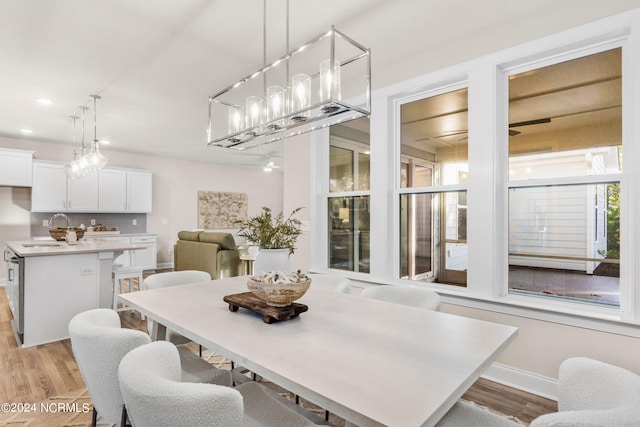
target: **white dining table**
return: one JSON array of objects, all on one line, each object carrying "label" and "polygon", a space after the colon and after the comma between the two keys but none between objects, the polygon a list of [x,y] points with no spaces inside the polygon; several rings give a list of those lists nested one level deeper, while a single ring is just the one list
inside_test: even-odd
[{"label": "white dining table", "polygon": [[165,328],[169,328],[296,394],[359,426],[433,426],[443,416],[517,335],[518,328],[439,312],[424,310],[348,294],[336,293],[310,288],[298,302],[309,306],[308,311],[290,320],[269,324],[263,322],[261,315],[242,308],[233,313],[222,297],[231,294],[246,292],[247,277],[243,276],[118,295],[120,299],[160,325],[154,333],[160,340],[164,335]]}]

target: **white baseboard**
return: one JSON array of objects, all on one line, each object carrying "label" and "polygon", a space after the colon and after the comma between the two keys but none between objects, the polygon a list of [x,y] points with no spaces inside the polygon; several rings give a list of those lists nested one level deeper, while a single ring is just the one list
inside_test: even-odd
[{"label": "white baseboard", "polygon": [[166,262],[164,263],[157,263],[157,269],[173,269],[174,267],[174,263],[172,262]]},{"label": "white baseboard", "polygon": [[552,378],[547,377],[498,363],[493,363],[482,376],[483,378],[530,393],[543,397],[557,401],[557,380]]}]

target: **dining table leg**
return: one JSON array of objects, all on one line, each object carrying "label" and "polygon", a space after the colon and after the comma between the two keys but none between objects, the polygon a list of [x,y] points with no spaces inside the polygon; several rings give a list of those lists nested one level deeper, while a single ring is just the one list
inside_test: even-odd
[{"label": "dining table leg", "polygon": [[161,341],[166,339],[166,326],[165,326],[154,321],[155,322],[152,322],[151,328],[150,335],[153,341]]}]

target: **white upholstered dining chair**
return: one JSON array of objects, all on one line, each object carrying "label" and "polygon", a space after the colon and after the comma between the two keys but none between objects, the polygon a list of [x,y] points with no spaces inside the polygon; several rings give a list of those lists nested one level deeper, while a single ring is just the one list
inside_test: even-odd
[{"label": "white upholstered dining chair", "polygon": [[[96,426],[98,412],[104,420],[123,427],[126,423],[127,415],[117,377],[118,367],[123,357],[133,349],[151,342],[149,335],[139,330],[121,328],[120,318],[116,311],[109,309],[94,309],[80,313],[72,318],[69,324],[69,333],[75,358],[93,404],[92,426]],[[229,371],[216,369],[189,351],[180,351],[182,381],[198,381],[226,385],[231,385],[231,375]]]},{"label": "white upholstered dining chair", "polygon": [[[142,290],[157,289],[166,287],[208,281],[212,280],[210,274],[207,272],[196,270],[184,270],[182,271],[176,271],[154,274],[147,277],[142,284]],[[177,345],[183,344],[191,342],[189,339],[171,330],[167,329],[166,334],[166,340],[172,342]],[[153,321],[148,319],[147,324],[150,334],[153,326]]]},{"label": "white upholstered dining chair", "polygon": [[[580,357],[566,359],[560,366],[558,384],[558,412],[541,415],[531,422],[530,427],[631,427],[640,425],[640,406],[637,399],[640,394],[640,376],[625,369],[592,359]],[[441,427],[476,427],[480,426],[517,427],[522,425],[468,403],[458,401],[436,426]]]},{"label": "white upholstered dining chair", "polygon": [[313,288],[342,293],[350,293],[352,285],[350,280],[348,278],[332,275],[326,274],[308,273],[307,276],[311,278],[311,287]]},{"label": "white upholstered dining chair", "polygon": [[416,286],[410,286],[404,285],[400,286],[388,285],[379,285],[366,288],[362,291],[361,296],[374,299],[386,301],[429,310],[439,310],[441,302],[441,298],[438,293],[432,290]]},{"label": "white upholstered dining chair", "polygon": [[301,415],[285,406],[266,392],[260,384],[253,382],[243,384],[235,388],[206,384],[192,384],[180,382],[180,363],[176,348],[172,343],[165,341],[158,341],[135,349],[124,357],[119,367],[118,376],[123,396],[134,427],[170,427],[179,426],[202,427],[235,427],[240,426],[289,427],[316,426]]}]

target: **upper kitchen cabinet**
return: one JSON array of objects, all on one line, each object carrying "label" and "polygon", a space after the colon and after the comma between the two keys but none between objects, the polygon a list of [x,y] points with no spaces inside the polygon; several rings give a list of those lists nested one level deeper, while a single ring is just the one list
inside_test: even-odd
[{"label": "upper kitchen cabinet", "polygon": [[65,165],[57,162],[37,161],[33,161],[33,173],[32,198],[31,211],[36,212],[59,212],[67,210],[67,178],[64,169]]},{"label": "upper kitchen cabinet", "polygon": [[100,186],[99,195],[99,210],[103,212],[127,212],[127,171],[124,169],[106,168],[100,171],[99,186]]},{"label": "upper kitchen cabinet", "polygon": [[152,173],[147,171],[137,171],[129,170],[127,173],[127,212],[150,213],[152,210]]},{"label": "upper kitchen cabinet", "polygon": [[68,179],[67,190],[67,211],[74,212],[99,212],[99,179],[100,175],[98,171],[86,173],[83,177],[76,179]]},{"label": "upper kitchen cabinet", "polygon": [[34,151],[0,148],[0,186],[32,187],[32,162]]},{"label": "upper kitchen cabinet", "polygon": [[65,163],[42,161],[33,161],[32,212],[104,212],[115,213],[119,212],[142,213],[151,212],[152,202],[152,172],[143,170],[132,170],[121,168],[105,168],[98,172],[91,172],[81,178],[73,180],[68,179],[64,171]]}]

